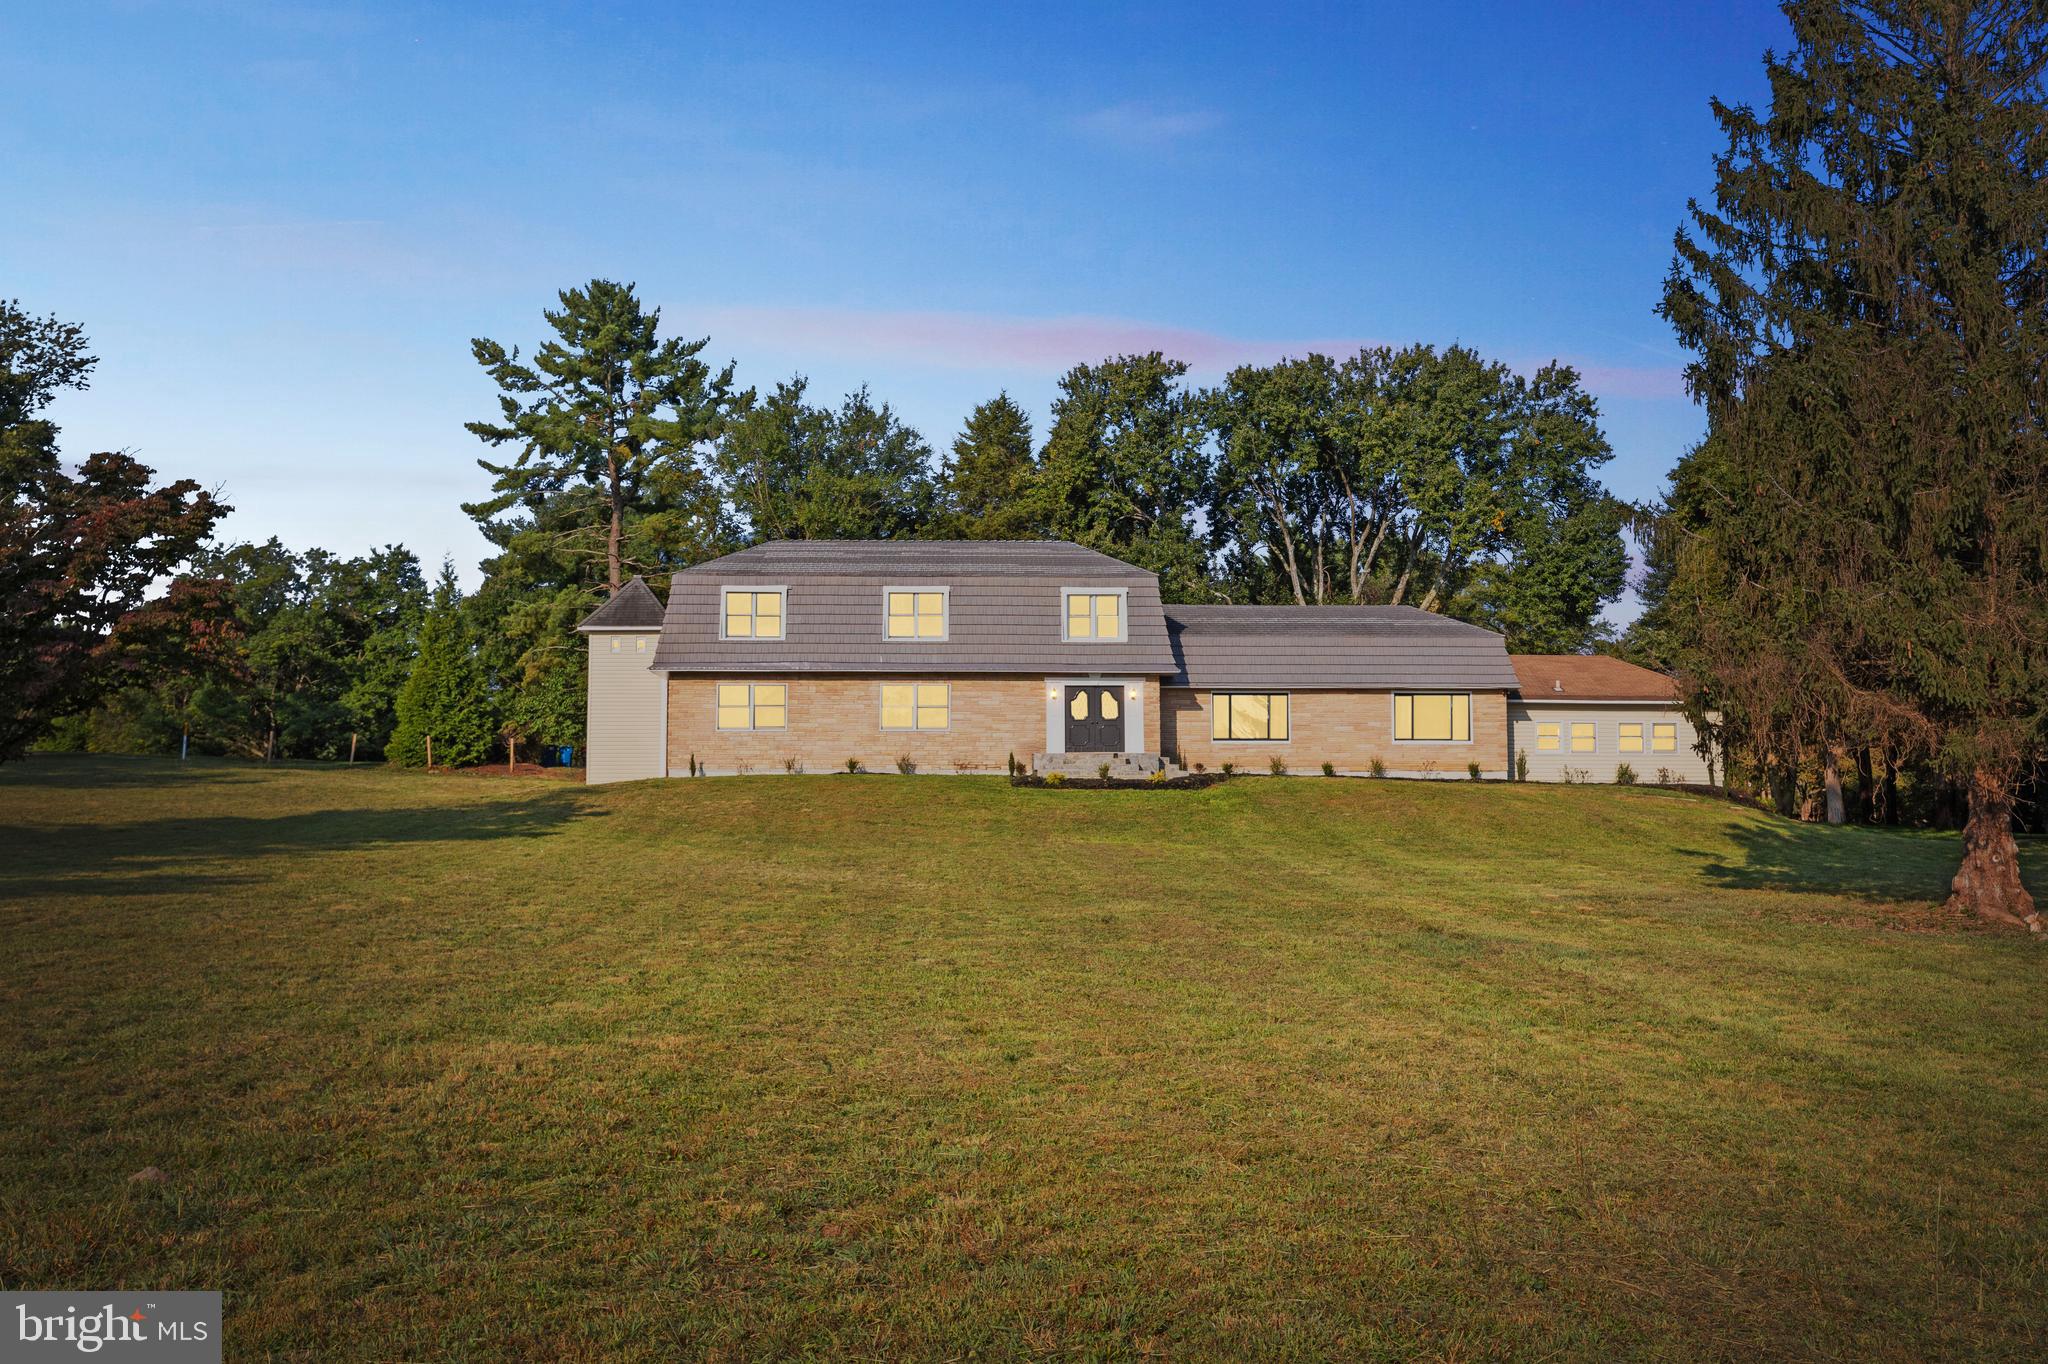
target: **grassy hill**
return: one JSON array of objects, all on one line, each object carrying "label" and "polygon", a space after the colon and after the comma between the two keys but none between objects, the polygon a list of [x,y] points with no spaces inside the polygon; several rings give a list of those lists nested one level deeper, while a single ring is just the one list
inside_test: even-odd
[{"label": "grassy hill", "polygon": [[[1,1282],[8,1286],[224,1287],[230,1358],[1128,1357],[1536,1359],[2039,1358],[2048,1335],[2048,953],[1940,914],[1953,836],[1793,826],[1707,799],[1645,790],[1249,778],[1199,793],[1019,791],[987,778],[775,777],[614,787],[322,768],[45,758],[0,770]],[[2033,885],[2047,891],[2048,848],[2028,847]]]}]

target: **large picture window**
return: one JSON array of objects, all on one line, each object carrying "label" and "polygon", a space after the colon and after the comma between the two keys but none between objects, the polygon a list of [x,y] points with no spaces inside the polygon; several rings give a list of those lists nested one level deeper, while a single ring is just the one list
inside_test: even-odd
[{"label": "large picture window", "polygon": [[944,730],[950,728],[950,689],[948,684],[936,683],[882,684],[881,691],[881,726],[885,731]]},{"label": "large picture window", "polygon": [[1471,696],[1466,693],[1394,693],[1394,740],[1404,742],[1440,742],[1463,743],[1471,740]]},{"label": "large picture window", "polygon": [[1064,638],[1069,640],[1119,641],[1125,639],[1124,598],[1121,592],[1101,593],[1069,591],[1064,594]]},{"label": "large picture window", "polygon": [[787,725],[787,685],[782,684],[719,683],[716,688],[716,727],[720,730],[757,730],[784,729]]},{"label": "large picture window", "polygon": [[942,590],[904,590],[890,589],[885,594],[886,635],[891,639],[944,640],[947,636],[948,594]]},{"label": "large picture window", "polygon": [[744,590],[726,589],[723,594],[722,638],[731,639],[779,639],[784,637],[785,590]]},{"label": "large picture window", "polygon": [[1286,741],[1289,737],[1289,695],[1284,693],[1212,693],[1212,738],[1221,741]]}]

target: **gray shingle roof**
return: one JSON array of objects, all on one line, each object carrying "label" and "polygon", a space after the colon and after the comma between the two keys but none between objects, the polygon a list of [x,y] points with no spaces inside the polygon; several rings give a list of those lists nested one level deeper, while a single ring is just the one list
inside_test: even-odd
[{"label": "gray shingle roof", "polygon": [[660,629],[664,618],[664,607],[642,578],[635,576],[622,586],[619,591],[582,621],[577,628],[581,631],[636,630],[643,631]]},{"label": "gray shingle roof", "polygon": [[[767,543],[676,573],[653,668],[692,673],[825,672],[1161,675],[1174,670],[1155,574],[1068,542],[783,541]],[[785,637],[779,640],[721,639],[721,591],[728,584],[786,588]],[[939,586],[948,591],[948,635],[943,641],[891,641],[885,635],[885,588]],[[1062,588],[1122,591],[1126,596],[1126,639],[1109,644],[1062,639]]]},{"label": "gray shingle roof", "polygon": [[1408,607],[1344,606],[1174,606],[1164,608],[1177,668],[1164,684],[1208,688],[1273,686],[1304,689],[1399,688],[1514,690],[1517,680],[1500,635],[1477,626]]}]

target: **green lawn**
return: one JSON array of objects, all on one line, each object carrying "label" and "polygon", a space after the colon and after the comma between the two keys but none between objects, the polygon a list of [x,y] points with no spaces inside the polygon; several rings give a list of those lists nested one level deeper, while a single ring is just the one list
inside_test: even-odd
[{"label": "green lawn", "polygon": [[[10,1287],[224,1288],[229,1358],[817,1358],[2040,1359],[2048,1342],[2048,950],[1941,914],[1954,836],[1792,826],[1707,799],[1644,790],[1248,778],[1202,792],[1027,791],[986,778],[772,777],[611,787],[307,767],[42,757],[0,770],[0,1282]],[[2048,891],[2048,848],[2031,846],[2033,884]]]}]

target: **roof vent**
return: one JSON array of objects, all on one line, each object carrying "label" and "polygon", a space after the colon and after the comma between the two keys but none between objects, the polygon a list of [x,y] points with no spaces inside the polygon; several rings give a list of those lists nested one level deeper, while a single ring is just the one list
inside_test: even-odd
[{"label": "roof vent", "polygon": [[1561,694],[1564,690],[1561,680],[1554,680],[1552,688],[1553,692]]}]

